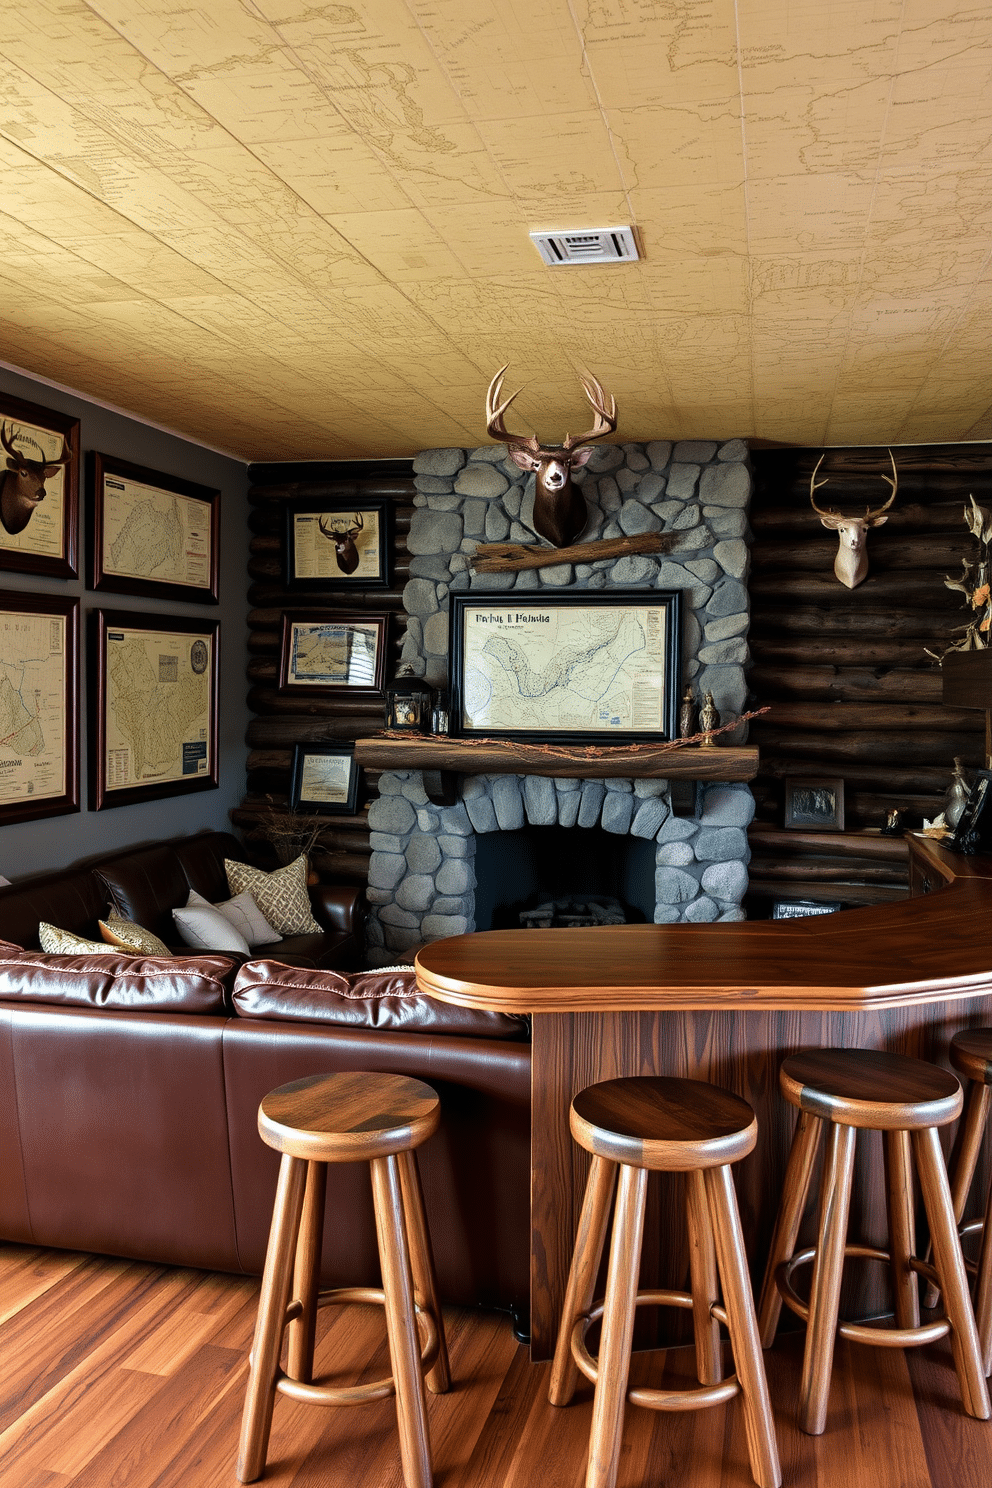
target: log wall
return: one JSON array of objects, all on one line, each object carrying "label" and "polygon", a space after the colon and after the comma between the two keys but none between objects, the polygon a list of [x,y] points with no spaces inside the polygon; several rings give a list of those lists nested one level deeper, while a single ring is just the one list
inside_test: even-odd
[{"label": "log wall", "polygon": [[[277,688],[282,615],[287,610],[388,613],[391,617],[386,682],[394,677],[405,630],[402,592],[410,572],[405,540],[413,512],[414,487],[412,461],[391,460],[258,466],[251,468],[249,585],[247,699],[252,716],[248,727],[247,794],[231,818],[261,858],[279,859],[268,831],[289,820],[288,801],[294,746],[299,743],[352,741],[376,731],[383,723],[383,702],[281,695]],[[296,590],[285,586],[284,503],[295,498],[334,500],[387,498],[393,505],[392,585],[387,589]],[[363,770],[360,809],[354,817],[331,816],[310,854],[312,866],[325,878],[365,885],[370,851],[367,802],[376,795],[378,772]]]},{"label": "log wall", "polygon": [[[881,902],[906,894],[906,853],[899,839],[879,838],[878,831],[893,807],[932,819],[941,809],[956,754],[972,767],[983,763],[984,714],[941,705],[941,673],[924,648],[943,650],[968,619],[961,594],[944,587],[944,575],[960,576],[962,559],[975,557],[975,546],[962,517],[969,492],[983,505],[992,504],[992,445],[897,447],[898,492],[885,524],[869,533],[869,578],[851,591],[832,574],[838,537],[822,527],[809,502],[810,479],[821,449],[755,450],[752,511],[750,685],[758,704],[772,710],[752,725],[748,739],[761,750],[761,771],[753,784],[758,806],[751,834],[751,913],[767,913],[772,898],[809,898],[856,904]],[[818,504],[854,514],[882,505],[890,490],[880,476],[891,469],[886,448],[829,449],[818,476],[830,483],[817,491]],[[845,785],[845,830],[841,835],[783,830],[784,780],[789,776],[841,777]]]}]

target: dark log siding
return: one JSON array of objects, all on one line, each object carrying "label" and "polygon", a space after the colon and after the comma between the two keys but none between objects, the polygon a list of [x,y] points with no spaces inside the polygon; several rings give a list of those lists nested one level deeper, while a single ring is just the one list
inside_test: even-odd
[{"label": "dark log siding", "polygon": [[[751,833],[751,913],[767,913],[771,898],[810,898],[856,904],[882,902],[907,892],[905,844],[876,835],[892,807],[906,808],[932,819],[940,809],[956,754],[975,767],[983,762],[984,714],[942,706],[940,672],[924,648],[941,649],[968,620],[961,593],[944,588],[944,575],[957,575],[975,547],[962,518],[969,491],[984,505],[992,504],[992,445],[896,447],[899,488],[887,522],[869,535],[869,576],[859,587],[849,591],[832,575],[837,536],[823,528],[810,506],[808,485],[821,449],[754,450],[753,463],[750,684],[758,703],[772,710],[751,726],[749,740],[761,749],[761,770],[754,784],[758,812]],[[880,475],[891,469],[886,448],[830,449],[818,475],[830,477],[817,502],[853,514],[882,504],[889,492]],[[847,820],[842,835],[783,831],[783,781],[789,775],[843,777]]]}]

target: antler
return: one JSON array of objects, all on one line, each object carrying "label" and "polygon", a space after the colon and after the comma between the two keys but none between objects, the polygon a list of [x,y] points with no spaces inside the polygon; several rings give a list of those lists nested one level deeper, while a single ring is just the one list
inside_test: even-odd
[{"label": "antler", "polygon": [[828,476],[817,483],[816,476],[825,458],[825,452],[820,458],[815,467],[810,480],[810,501],[815,512],[822,517],[831,518],[840,515],[835,508],[824,509],[817,505],[814,496],[815,491],[828,483]]},{"label": "antler", "polygon": [[51,459],[31,460],[13,446],[13,433],[8,440],[6,430],[7,426],[5,421],[0,427],[0,442],[7,453],[22,464],[40,469],[46,466],[67,464],[71,457],[71,451],[67,450],[65,436],[62,437],[62,451],[59,456]]},{"label": "antler", "polygon": [[19,453],[14,447],[12,441],[12,435],[9,440],[6,432],[7,426],[5,421],[0,427],[0,442],[7,453],[16,459],[22,458]]},{"label": "antler", "polygon": [[526,436],[512,434],[506,429],[503,416],[510,405],[519,394],[520,388],[500,404],[503,378],[509,364],[505,364],[493,379],[488,389],[486,402],[487,430],[491,437],[515,444],[522,444],[536,451],[540,445],[536,435]]},{"label": "antler", "polygon": [[[888,452],[892,463],[893,476],[881,476],[892,488],[890,497],[882,506],[873,510],[870,506],[866,508],[865,518],[859,519],[870,522],[875,520],[891,506],[897,492],[898,478],[894,458],[890,448]],[[827,477],[817,483],[816,476],[825,458],[825,452],[817,463],[812,474],[810,484],[810,498],[814,511],[822,517],[834,518],[840,515],[836,508],[823,509],[815,503],[814,492],[829,482]]]},{"label": "antler", "polygon": [[894,458],[889,448],[890,460],[892,464],[893,476],[882,475],[882,479],[891,486],[891,494],[888,500],[880,507],[874,510],[866,507],[866,520],[875,519],[887,510],[894,500],[897,492],[898,478]]},{"label": "antler", "polygon": [[563,445],[566,450],[573,450],[576,446],[599,438],[614,431],[617,423],[617,409],[614,397],[606,393],[599,381],[591,374],[586,374],[580,372],[579,376],[586,396],[596,415],[593,427],[584,434],[573,436],[566,434]]}]

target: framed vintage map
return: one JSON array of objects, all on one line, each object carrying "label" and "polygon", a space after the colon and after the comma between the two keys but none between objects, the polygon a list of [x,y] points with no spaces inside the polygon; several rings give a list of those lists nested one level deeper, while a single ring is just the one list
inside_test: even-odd
[{"label": "framed vintage map", "polygon": [[4,591],[0,593],[0,825],[79,811],[77,699],[78,685],[78,599]]},{"label": "framed vintage map", "polygon": [[294,749],[289,805],[291,810],[320,814],[355,814],[357,807],[359,772],[354,756],[353,744],[297,744]]},{"label": "framed vintage map", "polygon": [[384,499],[360,499],[350,503],[311,499],[285,503],[286,586],[304,590],[387,588],[391,582],[390,563],[392,549],[391,528],[392,503]]},{"label": "framed vintage map", "polygon": [[94,810],[218,787],[219,781],[218,757],[218,623],[183,617],[99,610],[93,616],[91,675],[96,680],[90,734],[91,774],[91,805]]},{"label": "framed vintage map", "polygon": [[527,599],[524,593],[452,594],[450,663],[451,733],[460,736],[552,737],[563,741],[591,743],[653,741],[677,737],[682,596],[676,591],[638,591],[608,593],[589,591]]},{"label": "framed vintage map", "polygon": [[219,602],[219,535],[220,491],[154,471],[99,452],[89,452],[88,479],[91,518],[89,532],[91,585],[92,589],[208,603]]},{"label": "framed vintage map", "polygon": [[79,420],[22,400],[1,395],[0,408],[0,568],[60,578],[77,578],[78,485],[79,479]]},{"label": "framed vintage map", "polygon": [[281,692],[345,693],[367,697],[383,696],[388,614],[348,614],[323,611],[283,612],[278,686]]}]

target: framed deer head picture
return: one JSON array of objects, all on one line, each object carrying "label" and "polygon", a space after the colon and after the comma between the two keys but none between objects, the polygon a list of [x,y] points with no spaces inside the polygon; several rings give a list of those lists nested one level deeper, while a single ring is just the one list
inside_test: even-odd
[{"label": "framed deer head picture", "polygon": [[286,503],[285,524],[286,586],[302,590],[388,588],[391,581],[392,531],[392,506],[388,500],[362,498],[350,503],[322,500],[291,501]]},{"label": "framed deer head picture", "polygon": [[77,577],[77,555],[79,463],[79,419],[5,395],[0,398],[0,568],[65,579]]}]

